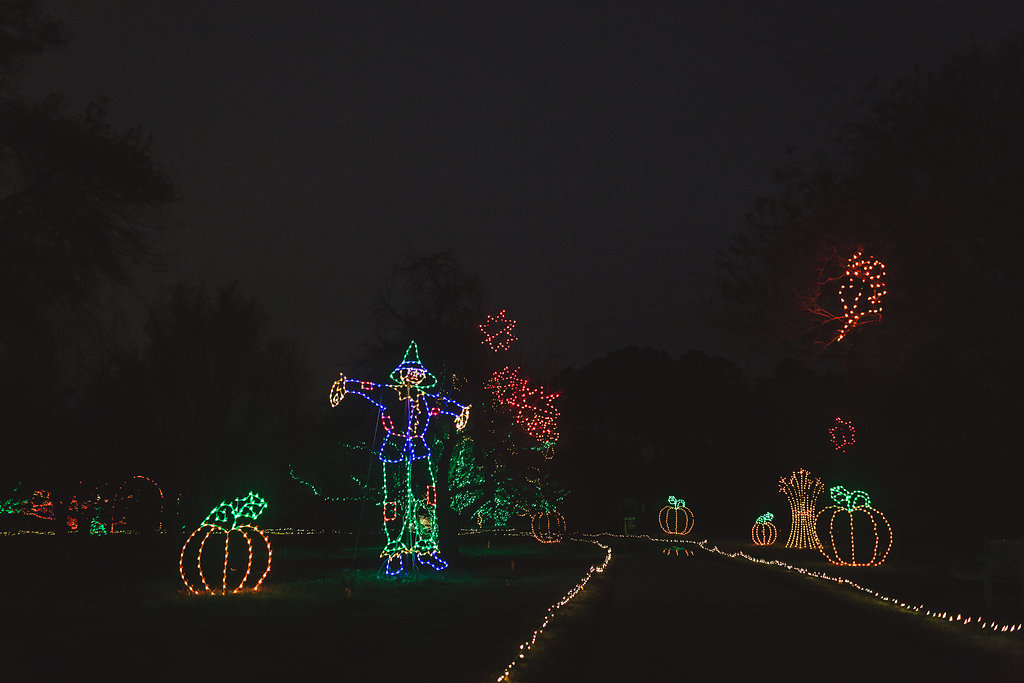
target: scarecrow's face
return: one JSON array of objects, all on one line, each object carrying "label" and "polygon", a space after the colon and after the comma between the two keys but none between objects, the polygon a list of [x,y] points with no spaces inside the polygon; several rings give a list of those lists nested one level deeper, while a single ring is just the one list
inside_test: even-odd
[{"label": "scarecrow's face", "polygon": [[399,378],[403,385],[410,386],[417,386],[423,381],[427,374],[425,370],[412,368],[401,368],[398,373]]}]

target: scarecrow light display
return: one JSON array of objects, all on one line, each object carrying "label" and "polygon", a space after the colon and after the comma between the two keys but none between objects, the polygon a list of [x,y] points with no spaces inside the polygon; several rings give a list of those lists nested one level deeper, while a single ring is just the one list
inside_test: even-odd
[{"label": "scarecrow light display", "polygon": [[377,455],[384,467],[381,503],[386,544],[381,553],[385,574],[392,576],[407,570],[404,557],[413,557],[421,564],[439,571],[449,566],[439,553],[436,505],[436,467],[427,438],[432,419],[445,415],[453,418],[456,430],[461,431],[467,424],[470,409],[442,395],[426,391],[437,385],[437,380],[420,361],[417,344],[413,341],[408,347],[402,362],[390,373],[391,383],[380,383],[346,378],[343,374],[334,382],[330,394],[330,405],[337,406],[349,393],[358,396],[376,406],[385,435]]}]

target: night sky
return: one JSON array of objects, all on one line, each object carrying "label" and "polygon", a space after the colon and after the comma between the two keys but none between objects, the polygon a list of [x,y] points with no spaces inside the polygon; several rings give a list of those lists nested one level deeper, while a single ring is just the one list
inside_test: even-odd
[{"label": "night sky", "polygon": [[74,42],[35,60],[26,85],[33,94],[64,93],[74,107],[98,96],[108,97],[115,127],[139,126],[154,136],[153,154],[180,186],[184,200],[169,214],[177,228],[159,243],[171,267],[144,280],[146,290],[182,280],[219,286],[233,281],[267,308],[273,333],[292,337],[304,347],[315,375],[329,377],[353,360],[369,337],[370,301],[398,260],[447,248],[485,283],[489,309],[506,308],[519,322],[520,343],[539,373],[580,365],[630,343],[679,353],[694,347],[716,352],[719,346],[699,312],[699,300],[711,292],[715,255],[741,227],[757,196],[772,191],[771,168],[825,146],[843,123],[865,115],[857,101],[874,78],[885,87],[915,67],[935,68],[946,54],[974,43],[991,44],[1024,24],[1024,2],[1008,1],[761,2],[665,3],[639,9],[632,3],[358,3],[247,3],[44,0],[42,8],[65,23]]}]

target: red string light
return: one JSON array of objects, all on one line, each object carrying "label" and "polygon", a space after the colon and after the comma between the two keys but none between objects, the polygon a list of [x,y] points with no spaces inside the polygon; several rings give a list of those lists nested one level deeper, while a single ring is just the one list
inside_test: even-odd
[{"label": "red string light", "polygon": [[830,437],[832,441],[836,451],[842,452],[849,446],[853,445],[856,442],[855,437],[855,430],[851,422],[845,421],[841,417],[836,417],[834,425],[829,428]]},{"label": "red string light", "polygon": [[531,437],[544,444],[551,444],[559,440],[558,421],[560,413],[555,404],[561,393],[549,392],[538,386],[530,386],[529,381],[519,375],[519,369],[506,366],[492,374],[485,386],[499,403],[514,414],[514,419]]},{"label": "red string light", "polygon": [[489,346],[493,352],[504,351],[509,349],[512,343],[519,339],[512,333],[517,321],[505,318],[507,312],[503,309],[495,315],[488,315],[485,321],[477,326],[484,337],[483,343]]}]

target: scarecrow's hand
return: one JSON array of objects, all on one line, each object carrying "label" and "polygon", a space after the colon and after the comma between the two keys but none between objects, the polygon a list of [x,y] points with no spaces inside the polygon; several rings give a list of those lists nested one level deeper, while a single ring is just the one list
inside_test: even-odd
[{"label": "scarecrow's hand", "polygon": [[346,395],[345,386],[346,379],[343,373],[340,373],[339,379],[334,382],[331,389],[329,399],[332,407],[337,406]]}]

